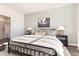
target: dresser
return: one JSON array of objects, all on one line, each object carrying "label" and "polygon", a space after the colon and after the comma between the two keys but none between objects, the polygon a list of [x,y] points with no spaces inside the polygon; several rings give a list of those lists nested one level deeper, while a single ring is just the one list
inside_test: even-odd
[{"label": "dresser", "polygon": [[61,41],[64,46],[68,47],[68,36],[66,35],[56,35],[57,38]]},{"label": "dresser", "polygon": [[6,46],[4,43],[8,42],[10,39],[8,38],[4,38],[6,39],[0,39],[0,51],[4,50]]}]

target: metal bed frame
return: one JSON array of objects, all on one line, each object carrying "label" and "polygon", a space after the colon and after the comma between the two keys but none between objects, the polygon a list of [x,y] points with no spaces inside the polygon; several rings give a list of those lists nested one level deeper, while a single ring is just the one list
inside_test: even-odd
[{"label": "metal bed frame", "polygon": [[[41,46],[28,43],[25,43],[13,41],[9,41],[8,44],[8,53],[12,52],[13,53],[20,55],[20,56],[37,56],[36,53],[38,53],[38,56],[41,56],[42,53],[42,56],[57,56],[57,52],[52,48]],[[39,47],[43,48],[50,49],[55,52],[54,54],[50,54],[43,51],[41,51],[36,49],[28,48],[27,45],[29,45]],[[16,43],[23,44],[23,46],[19,46],[14,44],[9,43],[11,42],[15,42]],[[32,52],[34,52],[33,55],[32,54]],[[30,51],[30,53],[27,52]]]}]

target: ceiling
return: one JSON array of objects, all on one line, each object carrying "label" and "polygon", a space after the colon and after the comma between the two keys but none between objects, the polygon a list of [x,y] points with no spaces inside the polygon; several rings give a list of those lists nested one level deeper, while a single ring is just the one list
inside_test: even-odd
[{"label": "ceiling", "polygon": [[16,10],[25,14],[34,13],[34,12],[38,12],[51,9],[56,8],[62,7],[65,6],[72,5],[72,3],[4,3],[4,5],[8,6],[8,7]]}]

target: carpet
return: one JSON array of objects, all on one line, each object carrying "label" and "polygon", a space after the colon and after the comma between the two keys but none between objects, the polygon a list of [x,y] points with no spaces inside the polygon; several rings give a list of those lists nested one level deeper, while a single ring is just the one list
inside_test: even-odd
[{"label": "carpet", "polygon": [[64,55],[67,56],[71,56],[71,55],[67,48],[65,46],[64,49]]}]

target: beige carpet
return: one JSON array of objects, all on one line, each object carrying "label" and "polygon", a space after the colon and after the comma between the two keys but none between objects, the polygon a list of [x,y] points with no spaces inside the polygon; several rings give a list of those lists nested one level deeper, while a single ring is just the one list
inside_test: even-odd
[{"label": "beige carpet", "polygon": [[72,57],[73,56],[79,56],[79,50],[76,49],[79,47],[75,46],[69,46],[67,47]]},{"label": "beige carpet", "polygon": [[64,49],[64,55],[67,56],[71,56],[71,55],[67,48],[65,46]]},{"label": "beige carpet", "polygon": [[[0,51],[0,56],[19,56],[17,54],[13,54],[13,53],[8,54],[7,50],[7,46],[6,49],[4,51]],[[64,48],[64,55],[67,56],[71,56],[67,48],[65,46]]]}]

